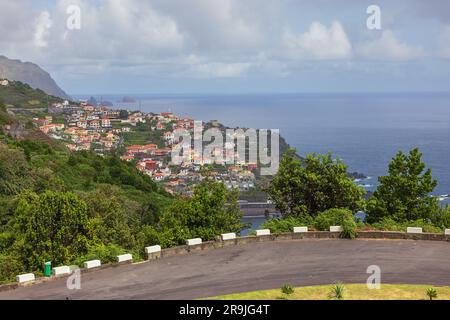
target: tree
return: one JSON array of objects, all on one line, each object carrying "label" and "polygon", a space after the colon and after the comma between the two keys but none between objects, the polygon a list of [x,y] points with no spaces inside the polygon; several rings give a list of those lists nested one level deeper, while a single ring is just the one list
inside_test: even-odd
[{"label": "tree", "polygon": [[420,219],[427,220],[437,215],[439,208],[439,204],[437,199],[428,195],[433,191],[437,185],[437,180],[433,179],[431,169],[426,169],[425,163],[421,161],[422,155],[416,147],[407,155],[400,151],[392,160],[389,165],[387,176],[378,177],[379,185],[367,205],[367,222],[376,222],[385,217],[389,217],[398,222],[410,221]]},{"label": "tree", "polygon": [[200,184],[195,187],[192,198],[178,201],[171,209],[170,213],[163,215],[160,220],[159,225],[160,231],[164,233],[170,230],[179,230],[173,236],[176,242],[184,242],[187,238],[180,238],[177,234],[182,234],[183,236],[200,237],[205,240],[211,240],[223,233],[234,232],[239,233],[244,225],[241,223],[242,213],[237,202],[238,198],[238,191],[228,191],[224,184],[220,182],[216,182],[209,178],[205,178]]},{"label": "tree", "polygon": [[297,216],[308,214],[314,217],[320,212],[333,208],[345,208],[355,211],[360,208],[363,202],[362,197],[364,190],[354,184],[352,180],[348,176],[347,167],[340,159],[333,159],[331,154],[323,155],[312,154],[301,160],[296,155],[294,149],[290,149],[286,153],[281,162],[277,173],[269,184],[268,193],[270,198],[284,216]]},{"label": "tree", "polygon": [[30,192],[21,195],[19,201],[16,212],[16,227],[18,252],[22,255],[22,259],[29,270],[35,270],[42,267],[43,262],[48,261],[52,261],[54,265],[58,265],[70,263],[74,258],[87,252],[90,236],[89,222],[86,203],[78,198],[72,193],[56,193],[51,191],[47,191],[40,195]]}]

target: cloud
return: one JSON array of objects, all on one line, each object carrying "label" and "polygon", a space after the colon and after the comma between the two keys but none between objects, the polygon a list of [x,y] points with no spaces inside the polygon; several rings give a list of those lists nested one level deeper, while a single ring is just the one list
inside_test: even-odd
[{"label": "cloud", "polygon": [[394,61],[405,61],[418,59],[424,56],[424,52],[422,48],[413,46],[399,40],[391,30],[384,30],[382,33],[380,38],[357,45],[356,50],[361,57],[371,60]]},{"label": "cloud", "polygon": [[307,32],[299,35],[294,34],[292,31],[288,30],[284,33],[283,39],[291,57],[299,59],[317,59],[321,60],[344,59],[350,58],[352,54],[352,46],[340,22],[333,22],[329,28],[319,22],[313,22]]}]

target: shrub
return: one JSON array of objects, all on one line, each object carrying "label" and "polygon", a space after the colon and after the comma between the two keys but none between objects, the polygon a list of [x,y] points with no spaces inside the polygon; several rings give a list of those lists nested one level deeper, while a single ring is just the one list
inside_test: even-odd
[{"label": "shrub", "polygon": [[286,295],[290,295],[294,293],[294,288],[289,284],[284,284],[281,289],[281,292]]},{"label": "shrub", "polygon": [[333,285],[330,291],[329,296],[330,299],[335,299],[340,300],[344,299],[345,291],[346,291],[345,287],[342,283],[338,283],[334,285]]},{"label": "shrub", "polygon": [[357,226],[354,220],[353,214],[350,210],[346,209],[330,209],[323,212],[319,213],[315,220],[315,225],[317,229],[325,231],[329,229],[330,226],[339,225],[343,228],[342,236],[344,237],[352,239],[356,237],[356,232]]},{"label": "shrub", "polygon": [[23,267],[21,263],[17,258],[12,255],[1,255],[0,253],[0,284],[5,283],[7,283],[15,281],[16,276],[24,271]]},{"label": "shrub", "polygon": [[314,226],[314,221],[312,217],[308,215],[302,215],[297,217],[278,218],[265,221],[261,226],[261,228],[266,229],[270,229],[272,233],[292,232],[294,227],[305,226]]},{"label": "shrub", "polygon": [[406,231],[407,227],[421,227],[424,232],[437,233],[441,233],[442,229],[433,225],[431,222],[427,222],[421,219],[413,221],[398,222],[388,217],[384,217],[378,222],[373,224],[372,226],[377,229],[385,231]]},{"label": "shrub", "polygon": [[104,264],[116,262],[116,256],[126,253],[124,249],[116,245],[111,244],[107,245],[99,244],[101,245],[96,245],[90,246],[88,253],[85,255],[81,256],[75,260],[75,264],[82,267],[85,261],[96,260],[100,260],[102,264]]},{"label": "shrub", "polygon": [[435,288],[428,288],[426,292],[426,294],[428,297],[430,301],[438,297],[438,296],[437,292]]}]

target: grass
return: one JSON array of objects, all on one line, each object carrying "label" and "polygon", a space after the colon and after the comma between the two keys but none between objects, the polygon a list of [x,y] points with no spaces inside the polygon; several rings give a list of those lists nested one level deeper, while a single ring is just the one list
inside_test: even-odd
[{"label": "grass", "polygon": [[[427,285],[408,285],[404,284],[398,285],[386,284],[382,284],[380,289],[369,290],[365,284],[345,284],[345,295],[344,300],[430,300],[427,296],[427,289],[432,287],[436,289],[438,296],[437,300],[450,300],[450,287],[439,287]],[[332,285],[326,285],[324,286],[316,286],[300,287],[296,288],[292,294],[282,296],[280,289],[258,291],[207,298],[213,300],[275,300],[279,299],[292,300],[329,300],[329,296]]]}]

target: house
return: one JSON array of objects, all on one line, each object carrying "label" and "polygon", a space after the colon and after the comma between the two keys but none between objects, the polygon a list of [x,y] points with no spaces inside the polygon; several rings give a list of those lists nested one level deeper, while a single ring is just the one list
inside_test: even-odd
[{"label": "house", "polygon": [[0,85],[4,86],[8,86],[9,85],[9,81],[5,79],[0,81]]},{"label": "house", "polygon": [[104,128],[110,128],[111,126],[111,122],[109,118],[105,117],[104,116],[101,120],[101,127]]},{"label": "house", "polygon": [[167,144],[169,145],[173,144],[174,140],[175,137],[173,132],[168,131],[163,134],[163,137]]}]

